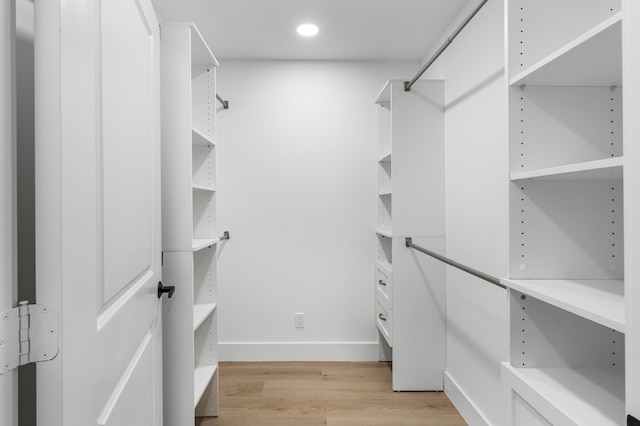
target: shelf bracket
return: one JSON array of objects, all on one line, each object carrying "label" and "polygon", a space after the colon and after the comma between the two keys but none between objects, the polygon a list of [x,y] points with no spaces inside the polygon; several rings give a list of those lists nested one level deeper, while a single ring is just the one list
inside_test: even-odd
[{"label": "shelf bracket", "polygon": [[229,109],[229,102],[224,100],[220,95],[216,93],[216,98],[222,105],[224,110]]}]

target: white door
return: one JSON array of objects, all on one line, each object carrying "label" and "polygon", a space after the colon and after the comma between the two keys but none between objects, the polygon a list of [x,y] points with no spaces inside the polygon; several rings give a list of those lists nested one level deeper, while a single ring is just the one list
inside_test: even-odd
[{"label": "white door", "polygon": [[37,364],[37,416],[39,425],[54,426],[125,425],[162,426],[162,345],[161,302],[157,295],[157,285],[161,279],[160,222],[159,27],[150,0],[35,0],[36,183],[36,266],[38,303],[57,304],[60,314],[60,353],[54,361]]},{"label": "white door", "polygon": [[[17,291],[16,286],[16,275],[15,194],[15,81],[14,66],[15,60],[14,49],[15,27],[15,1],[0,1],[0,237],[0,285],[0,313],[16,306]],[[17,372],[0,372],[0,390],[0,425],[7,426],[17,426]],[[0,355],[4,345],[0,337]],[[0,365],[0,370],[5,366]]]}]

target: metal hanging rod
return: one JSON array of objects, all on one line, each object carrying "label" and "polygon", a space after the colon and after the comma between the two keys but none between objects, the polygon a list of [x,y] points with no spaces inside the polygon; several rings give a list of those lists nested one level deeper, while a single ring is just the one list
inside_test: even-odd
[{"label": "metal hanging rod", "polygon": [[216,97],[218,101],[222,104],[224,109],[229,109],[229,102],[222,99],[222,97],[218,94],[216,92]]},{"label": "metal hanging rod", "polygon": [[406,237],[406,247],[412,248],[416,250],[432,257],[445,263],[491,283],[501,288],[506,289],[507,287],[501,283],[499,279],[487,274],[457,262],[439,254],[432,251],[419,246],[413,244],[411,237]]},{"label": "metal hanging rod", "polygon": [[462,30],[478,12],[484,5],[488,0],[481,0],[467,16],[464,20],[456,29],[447,39],[434,55],[426,62],[417,74],[412,80],[404,82],[405,91],[409,91],[413,85],[435,61],[447,48],[456,37]]}]

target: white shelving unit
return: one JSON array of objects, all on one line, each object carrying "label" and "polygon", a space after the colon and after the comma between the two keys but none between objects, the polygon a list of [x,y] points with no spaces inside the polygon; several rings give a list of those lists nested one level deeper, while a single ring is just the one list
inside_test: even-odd
[{"label": "white shelving unit", "polygon": [[171,425],[193,424],[195,416],[218,416],[217,285],[217,247],[220,242],[216,227],[216,87],[215,70],[218,63],[194,25],[186,23],[161,25],[162,53],[162,122],[163,280],[166,285],[174,285],[176,289],[174,296],[163,303],[164,387],[165,423]]},{"label": "white shelving unit", "polygon": [[375,265],[376,323],[380,332],[380,360],[392,360],[393,389],[398,391],[407,390],[442,390],[445,359],[445,327],[444,322],[445,272],[444,265],[424,256],[415,256],[405,245],[405,237],[412,237],[415,242],[439,252],[444,252],[444,86],[442,81],[421,81],[416,83],[410,92],[405,92],[403,81],[388,81],[376,99],[378,106],[378,143],[377,218],[376,232],[377,254]]},{"label": "white shelving unit", "polygon": [[620,425],[626,423],[625,369],[626,311],[629,306],[625,291],[625,236],[627,183],[623,183],[624,167],[628,165],[623,155],[623,132],[622,39],[623,14],[621,0],[505,0],[507,16],[511,190],[510,195],[510,278],[501,280],[510,290],[510,362],[503,364],[502,373],[505,402],[504,425]]}]

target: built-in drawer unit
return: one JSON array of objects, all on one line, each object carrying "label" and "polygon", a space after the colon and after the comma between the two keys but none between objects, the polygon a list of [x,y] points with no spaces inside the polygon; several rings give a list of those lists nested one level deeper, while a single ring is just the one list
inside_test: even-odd
[{"label": "built-in drawer unit", "polygon": [[394,346],[393,345],[392,334],[392,309],[389,308],[384,301],[379,295],[376,301],[376,323],[381,333],[384,337],[390,347]]},{"label": "built-in drawer unit", "polygon": [[376,262],[376,294],[384,300],[385,300],[388,306],[392,306],[393,282],[393,276],[392,269],[390,264],[385,262]]}]

